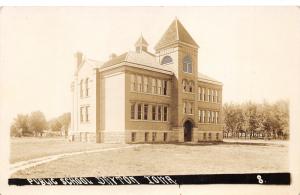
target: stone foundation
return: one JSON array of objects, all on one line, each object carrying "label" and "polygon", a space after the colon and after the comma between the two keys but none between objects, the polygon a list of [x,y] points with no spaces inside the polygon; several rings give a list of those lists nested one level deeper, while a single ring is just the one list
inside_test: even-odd
[{"label": "stone foundation", "polygon": [[178,137],[175,135],[177,132],[170,131],[166,131],[144,130],[129,130],[127,131],[126,132],[126,143],[164,143],[177,142],[176,138]]},{"label": "stone foundation", "polygon": [[195,132],[194,138],[193,141],[196,142],[204,142],[215,141],[213,142],[218,141],[222,141],[223,139],[223,135],[222,131],[197,131],[199,132]]},{"label": "stone foundation", "polygon": [[96,140],[96,133],[86,132],[80,132],[76,133],[73,133],[68,136],[69,141],[82,142],[94,142],[95,144]]},{"label": "stone foundation", "polygon": [[[87,142],[100,143],[184,143],[184,131],[182,127],[178,127],[171,130],[162,131],[148,130],[127,130],[126,132],[122,131],[113,131],[109,132],[103,131],[99,132],[96,138],[96,133],[84,132],[73,133],[68,136],[69,141]],[[193,128],[192,135],[192,142],[196,143],[199,142],[208,142],[223,141],[223,131],[204,131],[197,128]]]},{"label": "stone foundation", "polygon": [[98,133],[99,137],[98,139],[100,142],[101,143],[125,143],[125,132],[123,131],[102,131]]}]

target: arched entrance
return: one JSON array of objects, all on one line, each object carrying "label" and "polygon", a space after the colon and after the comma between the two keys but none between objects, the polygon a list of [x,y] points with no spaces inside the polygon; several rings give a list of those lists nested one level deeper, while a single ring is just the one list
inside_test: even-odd
[{"label": "arched entrance", "polygon": [[192,141],[192,135],[193,123],[189,120],[188,120],[184,123],[183,128],[184,126],[184,142],[188,142]]}]

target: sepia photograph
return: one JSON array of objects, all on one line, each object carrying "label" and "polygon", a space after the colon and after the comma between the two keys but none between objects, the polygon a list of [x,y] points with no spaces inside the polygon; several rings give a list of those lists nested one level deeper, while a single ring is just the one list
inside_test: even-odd
[{"label": "sepia photograph", "polygon": [[[300,8],[296,6],[200,7],[165,7],[1,7],[1,59],[0,63],[1,121],[9,138],[9,185],[92,185],[96,183],[105,185],[140,184],[204,184],[225,183],[273,184],[290,185],[293,180],[291,174],[290,144],[293,135],[290,130],[291,102],[296,90],[296,78],[299,72],[300,30]],[[244,175],[247,180],[238,180]]]}]

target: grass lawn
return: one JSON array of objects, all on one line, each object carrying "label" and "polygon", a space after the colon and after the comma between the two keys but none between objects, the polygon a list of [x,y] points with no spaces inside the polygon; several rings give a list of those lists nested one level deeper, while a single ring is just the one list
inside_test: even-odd
[{"label": "grass lawn", "polygon": [[[89,143],[73,142],[69,142],[65,139],[60,137],[50,138],[38,138],[26,137],[24,138],[11,138],[11,144],[10,163],[13,163],[26,160],[58,154],[70,152],[86,151],[87,150],[107,148],[112,147],[111,144],[103,144]],[[117,146],[117,143],[112,145]]]},{"label": "grass lawn", "polygon": [[[230,173],[272,172],[288,172],[288,151],[287,142],[271,143],[267,142],[263,143],[239,143],[229,142],[229,143],[197,145],[163,144],[142,144],[135,148],[130,148],[119,150],[109,151],[71,156],[17,172],[12,175],[11,178],[24,177],[65,177],[88,176],[107,176],[130,175],[151,175],[194,174],[207,174]],[[48,147],[44,153],[47,153],[56,151],[52,147],[57,148],[60,144],[61,150],[65,147],[70,149],[73,145],[75,149],[86,149],[89,147],[109,147],[109,145],[80,143],[67,143],[60,139],[57,145],[54,140],[51,146],[47,143]],[[29,146],[30,150],[24,149],[31,152],[34,146]],[[37,147],[40,152],[43,148]],[[33,154],[37,155],[36,150]],[[36,142],[35,146],[40,144]],[[12,147],[13,150],[17,148]]]}]

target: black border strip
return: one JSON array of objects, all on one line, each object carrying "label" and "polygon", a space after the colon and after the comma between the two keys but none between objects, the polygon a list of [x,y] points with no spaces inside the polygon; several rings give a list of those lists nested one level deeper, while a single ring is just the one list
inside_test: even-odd
[{"label": "black border strip", "polygon": [[229,174],[187,175],[162,175],[140,176],[110,176],[88,177],[77,177],[55,178],[12,178],[8,180],[8,184],[11,185],[23,186],[28,185],[189,185],[194,184],[198,185],[205,184],[248,184],[271,185],[290,185],[291,181],[290,173],[253,173],[249,174]]}]

